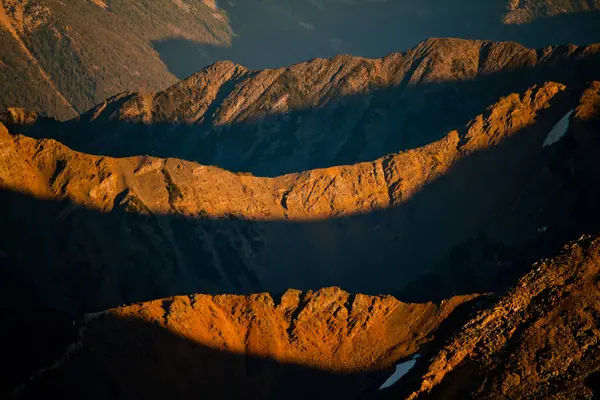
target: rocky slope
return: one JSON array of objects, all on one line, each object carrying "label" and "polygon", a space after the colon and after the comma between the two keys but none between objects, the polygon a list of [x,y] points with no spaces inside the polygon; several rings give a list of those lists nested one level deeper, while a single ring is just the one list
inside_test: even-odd
[{"label": "rocky slope", "polygon": [[[390,155],[375,161],[268,178],[237,174],[183,160],[146,157],[112,158],[76,152],[52,139],[38,140],[2,129],[2,204],[11,213],[2,213],[2,249],[18,268],[29,293],[60,309],[92,310],[181,293],[282,291],[292,287],[307,289],[339,284],[355,292],[388,292],[409,287],[411,282],[426,275],[427,282],[409,296],[420,300],[439,299],[458,293],[490,290],[507,282],[530,260],[542,255],[592,225],[594,164],[587,165],[594,147],[586,139],[595,129],[579,138],[546,147],[542,145],[553,126],[570,110],[576,108],[569,132],[587,132],[588,121],[597,111],[598,83],[591,85],[583,95],[555,82],[504,97],[464,128],[422,148]],[[24,128],[27,117],[16,110],[3,116],[10,126]]]},{"label": "rocky slope", "polygon": [[[336,287],[310,292],[288,291],[279,298],[259,294],[247,297],[194,295],[163,299],[85,316],[80,323],[79,336],[51,368],[41,368],[15,392],[17,398],[34,398],[41,394],[60,394],[61,398],[93,397],[162,398],[166,396],[178,398],[303,398],[311,396],[334,398],[479,399],[512,398],[594,399],[598,394],[600,366],[598,317],[600,260],[600,239],[596,236],[584,236],[565,247],[557,257],[540,261],[506,293],[498,296],[465,296],[433,304],[404,304],[391,297],[352,296]],[[421,354],[413,368],[389,389],[377,391],[395,363],[407,359],[417,352]]]},{"label": "rocky slope", "polygon": [[[342,53],[378,58],[393,51],[405,50],[430,37],[457,37],[494,40],[513,40],[535,47],[570,43],[579,44],[598,42],[598,13],[578,14],[567,20],[558,18],[542,19],[539,23],[517,26],[502,23],[508,0],[447,2],[438,0],[368,1],[256,1],[162,0],[153,2],[109,0],[3,0],[0,4],[0,81],[3,88],[0,98],[0,111],[9,106],[21,106],[62,119],[71,118],[107,97],[123,91],[154,91],[159,90],[218,60],[232,60],[252,68],[279,67],[315,57],[328,57]],[[547,12],[536,1],[515,5],[507,21],[522,20],[511,15],[525,13],[527,21]],[[598,6],[583,6],[571,1],[568,10],[590,11]],[[552,8],[548,13],[564,12],[566,1]]]},{"label": "rocky slope", "polygon": [[[119,157],[146,154],[162,157],[176,157],[233,170],[268,176],[372,160],[393,152],[422,146],[440,139],[453,129],[460,129],[501,97],[524,92],[532,85],[555,81],[576,89],[597,78],[597,68],[600,63],[600,47],[596,45],[581,47],[569,46],[532,50],[515,43],[499,43],[453,39],[431,39],[409,51],[374,60],[345,56],[315,60],[276,70],[253,71],[229,62],[217,63],[162,92],[151,94],[122,94],[109,99],[83,115],[54,137],[79,151]],[[49,131],[45,129],[39,135],[47,137]]]},{"label": "rocky slope", "polygon": [[599,395],[600,349],[599,303],[600,291],[598,280],[600,273],[600,240],[596,237],[585,236],[566,246],[559,257],[541,261],[494,305],[469,322],[433,356],[427,360],[422,377],[413,377],[420,387],[406,398],[479,398],[483,399],[504,398],[544,398],[567,399],[580,398],[593,399]]},{"label": "rocky slope", "polygon": [[[70,123],[62,123],[13,107],[0,115],[0,314],[10,327],[0,330],[3,359],[16,360],[0,384],[1,392],[24,398],[126,398],[151,397],[273,398],[292,397],[509,398],[598,396],[598,239],[593,235],[600,227],[597,153],[600,118],[600,84],[597,80],[598,46],[547,48],[536,52],[511,43],[431,39],[411,51],[375,61],[341,56],[276,70],[251,71],[230,62],[217,63],[159,94],[123,94],[110,99]],[[388,391],[376,391],[396,363],[408,360],[416,352],[422,355],[411,372]],[[265,171],[274,177],[258,177],[198,163],[198,159],[241,170]],[[580,238],[556,257],[531,266],[533,261],[554,255],[572,238]],[[283,295],[211,295],[194,293],[255,293],[266,291]],[[351,295],[337,288],[310,290],[337,284],[361,295]],[[29,59],[42,78],[45,71]],[[476,295],[495,290],[501,296]],[[396,297],[367,295],[394,292]]]},{"label": "rocky slope", "polygon": [[52,387],[60,388],[61,398],[79,398],[111,391],[112,397],[157,398],[168,396],[175,398],[304,398],[308,396],[321,396],[357,398],[365,387],[373,386],[373,378],[380,379],[395,360],[411,355],[421,345],[429,341],[441,323],[456,310],[466,316],[474,303],[472,295],[453,299],[440,304],[405,304],[389,296],[350,295],[336,287],[307,293],[291,290],[274,299],[266,293],[249,296],[225,296],[189,295],[154,301],[85,316],[80,323],[79,340],[53,369],[37,373],[17,391],[18,398],[33,398],[40,393],[49,393]]},{"label": "rocky slope", "polygon": [[589,11],[596,11],[600,10],[600,2],[595,0],[591,1],[571,0],[510,0],[507,7],[508,11],[504,18],[505,23],[514,24],[520,24],[532,22],[535,19],[573,13],[579,13]]},{"label": "rocky slope", "polygon": [[231,37],[231,30],[225,14],[208,6],[204,0],[177,1],[165,0],[151,2],[135,1],[111,1],[3,0],[0,4],[0,43],[2,47],[0,77],[3,88],[0,98],[0,108],[19,105],[63,119],[70,118],[115,93],[126,90],[158,90],[176,82],[176,78],[162,62],[151,41],[166,37],[177,36],[208,44],[227,44]]}]

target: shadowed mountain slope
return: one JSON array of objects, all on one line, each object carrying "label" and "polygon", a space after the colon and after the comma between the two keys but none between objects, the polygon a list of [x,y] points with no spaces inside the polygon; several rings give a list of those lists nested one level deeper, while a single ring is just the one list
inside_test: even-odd
[{"label": "shadowed mountain slope", "polygon": [[[539,262],[507,292],[498,296],[465,296],[444,301],[439,304],[404,304],[389,296],[351,295],[337,288],[322,289],[317,292],[288,291],[278,299],[264,293],[245,297],[194,295],[174,297],[86,315],[78,321],[78,335],[50,367],[28,372],[31,378],[18,387],[15,397],[23,399],[52,394],[65,398],[185,398],[305,398],[310,396],[351,399],[458,399],[595,398],[600,370],[598,313],[600,258],[600,239],[596,237],[584,236],[564,247],[560,255]],[[390,374],[393,364],[405,361],[418,352],[416,365],[389,389],[377,391],[381,384]],[[23,357],[30,357],[26,347]]]},{"label": "shadowed mountain slope", "polygon": [[474,116],[484,113],[489,105],[512,93],[522,93],[535,84],[554,80],[577,90],[597,77],[600,55],[598,46],[576,47],[570,46],[532,50],[515,43],[499,43],[450,39],[432,39],[407,52],[375,60],[343,56],[327,59],[319,59],[277,70],[251,71],[230,62],[217,63],[162,92],[151,94],[124,94],[111,98],[84,114],[77,120],[56,129],[42,125],[39,132],[27,134],[54,138],[79,151],[119,157],[145,154],[161,157],[174,157],[263,176],[276,176],[287,173],[372,160],[394,152],[423,146],[443,138],[449,131],[463,128]]},{"label": "shadowed mountain slope", "polygon": [[530,262],[582,232],[596,227],[592,204],[596,195],[591,182],[596,166],[584,164],[591,158],[577,138],[568,148],[566,139],[550,147],[541,146],[554,125],[570,110],[575,108],[569,133],[588,125],[584,119],[596,112],[597,82],[582,95],[554,82],[503,98],[465,127],[428,146],[388,156],[372,162],[268,178],[241,175],[176,159],[159,159],[142,156],[118,159],[78,153],[53,140],[38,140],[2,131],[2,203],[11,213],[2,213],[2,248],[46,303],[65,309],[96,310],[128,302],[196,292],[280,292],[291,287],[308,290],[337,284],[355,292],[378,293],[408,288],[411,282],[430,273],[434,277],[407,298],[430,300],[501,287]]}]

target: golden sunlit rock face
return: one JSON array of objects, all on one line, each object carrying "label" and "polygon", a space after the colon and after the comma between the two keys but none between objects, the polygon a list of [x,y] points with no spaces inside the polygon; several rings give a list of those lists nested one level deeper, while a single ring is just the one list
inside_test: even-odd
[{"label": "golden sunlit rock face", "polygon": [[304,293],[298,290],[287,290],[279,299],[278,305],[269,293],[248,296],[224,295],[216,296],[202,295],[180,296],[143,303],[108,311],[108,316],[116,319],[139,320],[154,324],[182,337],[217,350],[272,359],[281,363],[297,364],[335,372],[354,372],[371,370],[388,366],[393,360],[411,355],[416,352],[419,346],[427,341],[434,330],[457,306],[473,299],[476,295],[458,297],[441,303],[405,304],[390,296],[352,295],[338,288],[328,288]]},{"label": "golden sunlit rock face", "polygon": [[543,18],[554,17],[562,15],[574,13],[595,12],[600,11],[600,4],[596,1],[588,1],[566,0],[561,1],[541,0],[508,0],[507,12],[504,18],[504,23],[509,24],[521,24],[530,23],[538,19]]},{"label": "golden sunlit rock face", "polygon": [[363,161],[369,162],[389,154],[425,146],[446,136],[449,131],[462,128],[501,98],[515,93],[522,94],[534,85],[543,86],[547,81],[578,86],[596,78],[594,66],[600,56],[598,45],[547,47],[538,51],[513,42],[495,42],[455,39],[430,39],[404,53],[394,53],[380,59],[340,56],[329,59],[317,59],[284,68],[254,71],[232,62],[217,62],[159,93],[125,93],[108,99],[81,116],[79,122],[66,125],[60,137],[67,145],[84,152],[118,157],[147,154],[163,158],[173,157],[221,167],[231,171],[250,172],[258,176],[275,176],[337,165],[348,165]]},{"label": "golden sunlit rock face", "polygon": [[[204,394],[210,398],[217,398],[222,395],[276,398],[285,394],[295,398],[329,391],[335,399],[345,392],[352,397],[359,393],[373,375],[381,375],[380,370],[389,368],[395,360],[409,356],[430,340],[442,321],[464,303],[468,309],[476,296],[457,297],[439,304],[405,304],[390,296],[351,295],[337,288],[328,288],[313,292],[288,291],[275,300],[270,294],[258,294],[246,297],[230,295],[211,296],[205,295],[178,296],[111,310],[99,315],[90,315],[81,340],[93,362],[108,365],[120,391],[143,397],[151,396],[157,392],[181,398],[193,397]],[[157,370],[164,371],[163,380],[147,383],[143,375]],[[301,383],[307,373],[317,380],[303,387]],[[194,371],[194,374],[180,374],[181,370]],[[346,387],[335,387],[344,382]]]},{"label": "golden sunlit rock face", "polygon": [[[5,342],[15,363],[0,391],[18,398],[166,398],[335,399],[592,398],[599,395],[600,238],[598,140],[600,97],[598,45],[528,49],[515,43],[432,38],[409,51],[374,60],[347,56],[313,60],[290,67],[255,71],[231,62],[219,62],[158,93],[124,93],[110,98],[70,122],[60,122],[14,106],[0,114],[0,270],[3,320],[12,322]],[[186,15],[203,6],[226,23],[221,3],[177,1],[170,5]],[[415,365],[397,383],[379,391],[396,368],[408,361]],[[93,1],[86,5],[102,12],[117,12],[114,2]],[[52,16],[38,8],[39,25]]]},{"label": "golden sunlit rock face", "polygon": [[567,245],[560,256],[534,264],[531,272],[524,277],[493,306],[482,312],[453,337],[428,363],[427,369],[421,379],[420,389],[410,395],[409,399],[421,398],[429,392],[432,398],[457,398],[474,395],[483,398],[555,398],[559,399],[592,398],[598,394],[598,371],[600,367],[600,353],[598,345],[600,339],[599,312],[600,288],[598,284],[600,269],[600,240],[596,237],[584,236],[577,241]]},{"label": "golden sunlit rock face", "polygon": [[[536,215],[527,218],[502,216],[515,205],[514,200],[533,182],[559,188],[562,178],[544,171],[551,151],[543,149],[541,144],[555,122],[554,112],[562,116],[577,100],[559,83],[548,83],[502,98],[465,127],[432,144],[365,163],[321,169],[273,178],[254,177],[182,160],[145,157],[114,158],[77,152],[51,139],[38,140],[2,130],[5,144],[1,186],[15,210],[23,210],[4,218],[18,232],[19,218],[28,219],[34,216],[50,237],[38,240],[61,240],[56,252],[44,260],[21,258],[25,264],[45,265],[42,269],[57,286],[51,297],[86,310],[102,309],[112,305],[189,292],[232,292],[283,291],[290,287],[320,287],[338,283],[356,291],[393,292],[447,261],[452,248],[478,233],[484,224],[503,219],[501,236],[518,246],[541,235],[538,229],[546,222]],[[430,189],[447,198],[449,210],[443,216],[431,217],[442,210],[421,196]],[[95,273],[104,278],[82,285],[69,280],[75,264],[83,266],[79,270],[84,283]],[[551,194],[526,201],[559,205],[564,199]],[[465,177],[472,168],[490,172],[477,182]],[[23,206],[19,196],[33,197],[45,205]],[[60,239],[51,234],[59,226],[71,226]],[[423,299],[444,298],[444,293],[428,293]],[[497,159],[504,159],[511,164],[498,169]],[[564,211],[546,218],[559,220]],[[457,182],[443,177],[457,175]],[[489,290],[483,285],[475,291]],[[434,250],[414,252],[418,248]]]},{"label": "golden sunlit rock face", "polygon": [[[565,86],[557,83],[548,83],[542,86],[529,89],[523,95],[512,94],[499,100],[486,114],[478,116],[464,130],[451,132],[441,140],[420,148],[387,156],[372,162],[320,169],[273,178],[264,178],[232,173],[218,168],[175,159],[161,159],[150,157],[111,158],[79,153],[53,140],[38,141],[24,136],[10,136],[4,127],[4,136],[13,157],[26,159],[29,167],[22,168],[38,174],[47,181],[47,187],[55,196],[103,211],[109,211],[114,207],[135,202],[155,214],[177,213],[190,216],[204,215],[218,219],[228,215],[254,220],[316,220],[370,212],[399,205],[403,201],[407,201],[424,186],[447,173],[454,164],[473,153],[495,146],[534,123],[538,113],[550,107],[552,99],[565,90]],[[7,171],[3,177],[4,188],[26,192],[31,181]],[[125,195],[115,202],[118,194]],[[19,110],[8,110],[14,114]]]},{"label": "golden sunlit rock face", "polygon": [[[46,393],[50,385],[58,385],[69,398],[77,398],[89,391],[88,383],[101,393],[108,391],[114,396],[194,398],[201,395],[206,398],[301,398],[326,393],[331,398],[369,398],[377,395],[377,388],[389,376],[392,364],[418,354],[416,366],[396,385],[382,394],[391,398],[436,399],[482,397],[539,398],[551,395],[560,398],[594,398],[600,361],[598,351],[598,307],[600,292],[598,284],[600,242],[596,237],[585,236],[564,247],[558,257],[539,262],[503,296],[461,296],[435,304],[405,304],[390,296],[351,295],[335,287],[305,293],[292,289],[275,299],[271,295],[233,296],[188,295],[158,300],[86,315],[79,331],[79,341],[69,348],[68,357],[62,357],[59,373],[38,375],[21,388],[20,394]],[[70,384],[77,376],[86,378],[85,383]]]}]

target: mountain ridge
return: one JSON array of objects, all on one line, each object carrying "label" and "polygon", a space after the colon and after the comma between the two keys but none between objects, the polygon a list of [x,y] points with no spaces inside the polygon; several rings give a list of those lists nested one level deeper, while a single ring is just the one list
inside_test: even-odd
[{"label": "mountain ridge", "polygon": [[[275,178],[258,178],[174,159],[161,160],[145,156],[121,159],[78,153],[51,139],[38,140],[3,130],[4,166],[1,172],[4,201],[16,211],[3,219],[16,237],[3,239],[12,246],[4,250],[32,268],[53,271],[56,265],[83,265],[64,269],[49,281],[58,284],[54,296],[76,298],[74,306],[89,310],[129,301],[200,288],[209,292],[280,290],[295,286],[303,289],[323,287],[336,282],[365,291],[393,291],[428,272],[451,267],[454,248],[485,232],[482,246],[503,259],[528,243],[547,240],[539,227],[550,224],[558,238],[584,221],[569,216],[580,194],[568,192],[558,196],[551,191],[560,189],[570,174],[549,171],[547,165],[562,146],[541,147],[552,126],[580,100],[579,91],[568,92],[562,84],[550,83],[505,97],[461,131],[454,131],[438,142],[369,163],[311,171]],[[19,248],[17,236],[28,243],[18,225],[33,217],[43,227],[39,238],[47,245],[55,241],[42,232],[63,231],[64,235],[52,256],[39,261]],[[23,195],[50,201],[36,218],[23,208]],[[76,268],[85,283],[95,274],[115,277],[97,282],[94,293],[69,278]],[[152,272],[145,275],[146,289],[126,294],[140,268]],[[432,206],[440,195],[447,197],[446,209]],[[391,272],[402,278],[401,283],[389,280],[391,262],[399,266]],[[106,238],[92,245],[84,239],[91,236]],[[433,242],[438,250],[415,253],[414,248],[431,248]],[[326,243],[312,241],[313,235],[329,237]],[[530,206],[542,210],[541,214],[528,214]],[[517,232],[511,227],[516,218],[520,221]],[[67,226],[74,226],[78,234],[70,235]],[[531,186],[546,188],[536,195]],[[363,265],[373,265],[367,277]],[[519,265],[507,260],[510,270]],[[448,230],[455,232],[450,241],[446,234]],[[113,237],[105,232],[122,232]],[[593,84],[586,93],[595,93]],[[117,261],[119,269],[109,267]],[[161,275],[160,288],[155,281]]]},{"label": "mountain ridge", "polygon": [[[160,0],[150,4],[137,0],[126,2],[115,1],[3,0],[0,4],[18,34],[16,38],[0,24],[1,61],[0,82],[8,88],[0,98],[0,111],[11,106],[19,106],[63,120],[74,117],[76,113],[63,101],[62,97],[80,113],[116,93],[126,91],[154,91],[163,89],[206,65],[221,59],[231,59],[254,68],[278,67],[314,57],[345,53],[368,56],[381,56],[395,49],[408,49],[430,36],[499,40],[519,40],[533,47],[567,43],[586,44],[600,40],[594,28],[600,14],[595,6],[574,3],[546,9],[537,5],[540,1],[516,5],[511,14],[528,15],[527,21],[545,15],[551,16],[529,23],[522,23],[515,29],[506,23],[507,0],[498,0],[484,4],[468,0],[456,5],[434,0],[423,3],[407,0],[399,2],[343,1],[320,3],[311,1],[291,2],[256,1],[248,3],[233,1],[218,5],[202,0]],[[360,35],[348,26],[365,26]],[[578,23],[577,32],[564,28]]]},{"label": "mountain ridge", "polygon": [[[557,81],[575,89],[595,79],[600,47],[596,44],[584,47],[566,46],[532,50],[515,43],[499,43],[453,39],[430,39],[412,50],[373,60],[348,56],[314,60],[285,68],[249,72],[246,68],[230,62],[220,62],[208,67],[162,92],[151,94],[125,94],[116,96],[92,109],[51,136],[78,150],[85,152],[119,157],[143,154],[180,158],[262,176],[277,176],[287,173],[372,160],[390,153],[422,146],[442,138],[448,131],[459,129],[501,97],[525,91],[534,84]],[[436,119],[419,119],[414,116],[429,112],[437,115]]]},{"label": "mountain ridge", "polygon": [[[600,366],[598,314],[600,242],[598,135],[600,116],[600,45],[550,47],[533,51],[517,44],[432,38],[410,51],[375,60],[346,56],[315,60],[276,70],[252,71],[231,62],[216,63],[158,94],[125,93],[108,99],[72,121],[62,122],[19,108],[8,108],[0,117],[0,313],[9,324],[3,339],[12,368],[0,388],[22,399],[51,395],[62,398],[208,397],[213,398],[502,398],[597,396]],[[413,367],[396,385],[378,391],[387,376],[407,363]],[[272,177],[240,172],[268,167]],[[93,6],[108,12],[112,3],[95,2]]]},{"label": "mountain ridge", "polygon": [[[167,395],[185,398],[194,397],[199,393],[208,398],[278,398],[282,396],[297,398],[326,393],[330,398],[391,398],[424,399],[477,397],[494,398],[505,396],[524,398],[552,395],[557,398],[572,398],[573,394],[593,399],[597,385],[599,330],[597,316],[599,237],[584,235],[577,240],[567,244],[557,256],[535,263],[530,271],[505,292],[490,296],[475,295],[452,298],[438,303],[404,304],[389,296],[350,295],[338,288],[328,288],[313,292],[287,291],[277,300],[265,293],[246,296],[187,295],[141,303],[83,316],[79,322],[79,340],[70,346],[55,368],[43,370],[19,388],[16,398],[28,398],[57,390],[66,398],[77,398],[94,386],[95,392],[159,398]],[[414,368],[388,389],[377,392],[391,366],[419,354]],[[159,374],[163,379],[146,379]],[[67,384],[82,379],[84,384]]]}]

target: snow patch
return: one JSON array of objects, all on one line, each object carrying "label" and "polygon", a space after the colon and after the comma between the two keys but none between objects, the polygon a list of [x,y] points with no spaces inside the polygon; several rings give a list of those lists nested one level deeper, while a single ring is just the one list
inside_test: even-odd
[{"label": "snow patch", "polygon": [[567,133],[569,126],[570,121],[570,117],[573,113],[574,109],[568,112],[551,130],[545,139],[542,147],[546,147],[550,146],[558,141]]},{"label": "snow patch", "polygon": [[420,354],[415,354],[411,360],[401,363],[396,365],[396,369],[394,373],[380,386],[379,390],[386,389],[394,384],[405,375],[413,368],[416,363],[416,359],[420,357]]}]

